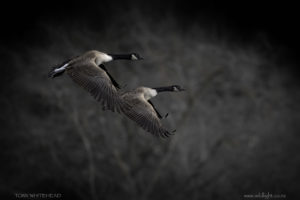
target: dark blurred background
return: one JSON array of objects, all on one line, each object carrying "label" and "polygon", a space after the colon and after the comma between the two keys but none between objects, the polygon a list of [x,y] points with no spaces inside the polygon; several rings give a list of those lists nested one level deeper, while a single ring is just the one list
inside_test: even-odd
[{"label": "dark blurred background", "polygon": [[[299,151],[299,62],[298,58],[299,32],[297,27],[299,23],[296,4],[262,3],[258,1],[157,1],[111,1],[74,2],[51,1],[31,2],[7,2],[1,6],[1,76],[0,153],[0,189],[1,199],[17,199],[16,194],[43,193],[61,193],[60,199],[241,199],[248,199],[243,195],[265,193],[286,195],[286,199],[294,199],[298,196],[300,160]],[[174,84],[181,85],[188,90],[183,93],[163,94],[152,100],[163,115],[168,112],[170,116],[163,121],[165,127],[178,130],[172,138],[165,140],[154,138],[122,115],[102,110],[94,99],[65,76],[51,80],[46,77],[51,66],[91,49],[112,53],[122,53],[137,52],[146,59],[140,62],[118,61],[105,65],[118,82],[129,90],[141,85],[152,87]]]}]

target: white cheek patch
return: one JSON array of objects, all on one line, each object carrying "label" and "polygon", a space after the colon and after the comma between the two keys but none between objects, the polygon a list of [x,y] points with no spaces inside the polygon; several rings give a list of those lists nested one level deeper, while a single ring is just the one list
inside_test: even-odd
[{"label": "white cheek patch", "polygon": [[131,56],[132,61],[133,60],[138,60],[138,59],[133,53]]},{"label": "white cheek patch", "polygon": [[67,64],[66,64],[61,67],[54,70],[54,72],[59,72],[64,71],[69,64],[68,62]]}]

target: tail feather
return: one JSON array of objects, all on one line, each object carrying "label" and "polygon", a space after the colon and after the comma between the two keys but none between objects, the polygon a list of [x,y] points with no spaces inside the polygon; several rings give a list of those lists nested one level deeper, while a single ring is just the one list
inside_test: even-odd
[{"label": "tail feather", "polygon": [[49,79],[50,78],[54,78],[61,75],[65,72],[67,66],[70,65],[71,61],[80,56],[75,56],[71,58],[64,61],[63,63],[56,65],[53,67],[52,68],[48,74]]},{"label": "tail feather", "polygon": [[63,74],[65,70],[58,70],[56,69],[58,68],[54,67],[49,71],[48,76],[50,78],[54,78]]},{"label": "tail feather", "polygon": [[52,67],[52,68],[48,74],[49,79],[50,78],[54,78],[61,75],[65,72],[65,70],[68,65],[68,63],[67,63],[62,66],[61,67],[57,66]]}]

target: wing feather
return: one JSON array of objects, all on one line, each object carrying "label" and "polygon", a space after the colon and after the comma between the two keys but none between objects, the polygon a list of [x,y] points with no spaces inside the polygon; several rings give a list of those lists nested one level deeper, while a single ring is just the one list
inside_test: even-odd
[{"label": "wing feather", "polygon": [[148,101],[140,99],[135,99],[135,101],[131,103],[131,105],[130,109],[126,109],[124,110],[124,114],[129,118],[134,121],[141,127],[148,132],[149,132],[154,135],[160,137],[170,137],[168,136],[173,134],[171,133],[162,126],[161,121],[153,107]]},{"label": "wing feather", "polygon": [[119,112],[125,107],[127,107],[119,95],[117,89],[113,84],[111,80],[105,71],[97,66],[95,63],[91,62],[86,62],[88,63],[73,65],[67,68],[67,72],[73,81],[82,87],[86,90],[98,101],[102,104],[102,106],[112,111],[116,110]]}]

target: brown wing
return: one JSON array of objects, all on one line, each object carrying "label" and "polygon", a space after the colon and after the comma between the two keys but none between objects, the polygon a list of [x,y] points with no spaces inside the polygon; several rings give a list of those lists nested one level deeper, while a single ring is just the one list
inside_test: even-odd
[{"label": "brown wing", "polygon": [[141,99],[133,99],[135,100],[130,100],[130,105],[131,105],[130,109],[126,109],[124,110],[124,114],[132,120],[134,121],[145,130],[151,133],[156,136],[165,137],[167,137],[172,134],[162,126],[161,122],[152,106],[148,102]]},{"label": "brown wing", "polygon": [[90,62],[85,62],[87,63],[81,64],[81,63],[73,65],[67,68],[67,72],[73,81],[82,87],[90,93],[97,101],[101,102],[103,107],[113,111],[116,110],[119,112],[121,111],[123,107],[126,107],[123,102],[118,93],[116,88],[113,84],[106,72],[100,68],[94,63]]}]

